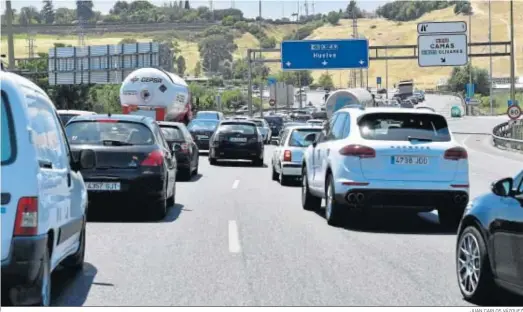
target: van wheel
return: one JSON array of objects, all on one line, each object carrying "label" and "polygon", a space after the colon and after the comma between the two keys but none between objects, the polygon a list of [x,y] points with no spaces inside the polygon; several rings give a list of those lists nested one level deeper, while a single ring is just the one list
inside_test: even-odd
[{"label": "van wheel", "polygon": [[40,270],[39,275],[36,282],[37,288],[39,291],[37,299],[35,306],[50,306],[51,300],[51,279],[50,262],[50,258],[49,249],[46,247]]},{"label": "van wheel", "polygon": [[84,218],[81,233],[80,231],[80,236],[79,241],[80,245],[78,251],[74,254],[66,258],[62,263],[62,265],[73,272],[81,271],[83,268],[85,259],[86,239],[86,223]]}]

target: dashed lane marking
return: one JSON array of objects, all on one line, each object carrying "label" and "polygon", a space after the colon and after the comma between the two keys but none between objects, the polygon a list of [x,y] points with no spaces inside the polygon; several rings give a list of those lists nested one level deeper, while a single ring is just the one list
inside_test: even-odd
[{"label": "dashed lane marking", "polygon": [[241,249],[240,246],[239,236],[238,229],[236,221],[232,220],[230,220],[228,226],[229,251],[232,253],[239,253]]}]

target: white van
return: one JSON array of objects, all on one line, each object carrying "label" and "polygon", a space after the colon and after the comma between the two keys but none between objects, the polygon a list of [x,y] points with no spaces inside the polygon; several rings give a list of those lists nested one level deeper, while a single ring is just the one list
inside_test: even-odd
[{"label": "white van", "polygon": [[82,269],[84,263],[87,198],[87,191],[79,168],[93,168],[95,164],[95,156],[93,151],[87,150],[80,152],[76,160],[72,159],[64,129],[53,104],[45,92],[29,80],[9,72],[0,71],[1,101],[1,245],[2,260],[1,265],[3,302],[16,305],[50,305],[51,273],[60,264],[70,269],[72,274]]}]

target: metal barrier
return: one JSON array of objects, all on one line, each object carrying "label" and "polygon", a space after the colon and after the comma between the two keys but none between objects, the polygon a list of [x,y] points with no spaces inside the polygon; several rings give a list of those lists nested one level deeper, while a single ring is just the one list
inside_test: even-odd
[{"label": "metal barrier", "polygon": [[500,124],[493,128],[492,134],[493,144],[498,147],[523,152],[523,120],[515,120],[513,121],[508,121]]}]

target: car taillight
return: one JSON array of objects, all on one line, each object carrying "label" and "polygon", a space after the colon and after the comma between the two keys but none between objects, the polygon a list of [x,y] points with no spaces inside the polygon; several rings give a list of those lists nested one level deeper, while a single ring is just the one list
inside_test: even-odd
[{"label": "car taillight", "polygon": [[37,197],[22,197],[18,202],[16,217],[15,221],[14,236],[28,236],[37,235],[38,217],[38,201]]},{"label": "car taillight", "polygon": [[346,156],[353,156],[361,158],[375,158],[376,156],[376,151],[372,148],[367,146],[355,144],[354,144],[343,147],[339,152],[340,154]]},{"label": "car taillight", "polygon": [[285,150],[284,153],[283,161],[291,161],[292,159],[292,154],[290,150]]},{"label": "car taillight", "polygon": [[151,152],[147,157],[147,158],[142,161],[141,166],[149,166],[153,167],[160,166],[163,164],[164,156],[162,152],[158,150]]},{"label": "car taillight", "polygon": [[468,154],[466,150],[464,148],[460,147],[453,147],[455,148],[451,148],[445,151],[444,156],[445,159],[452,160],[468,159]]}]

